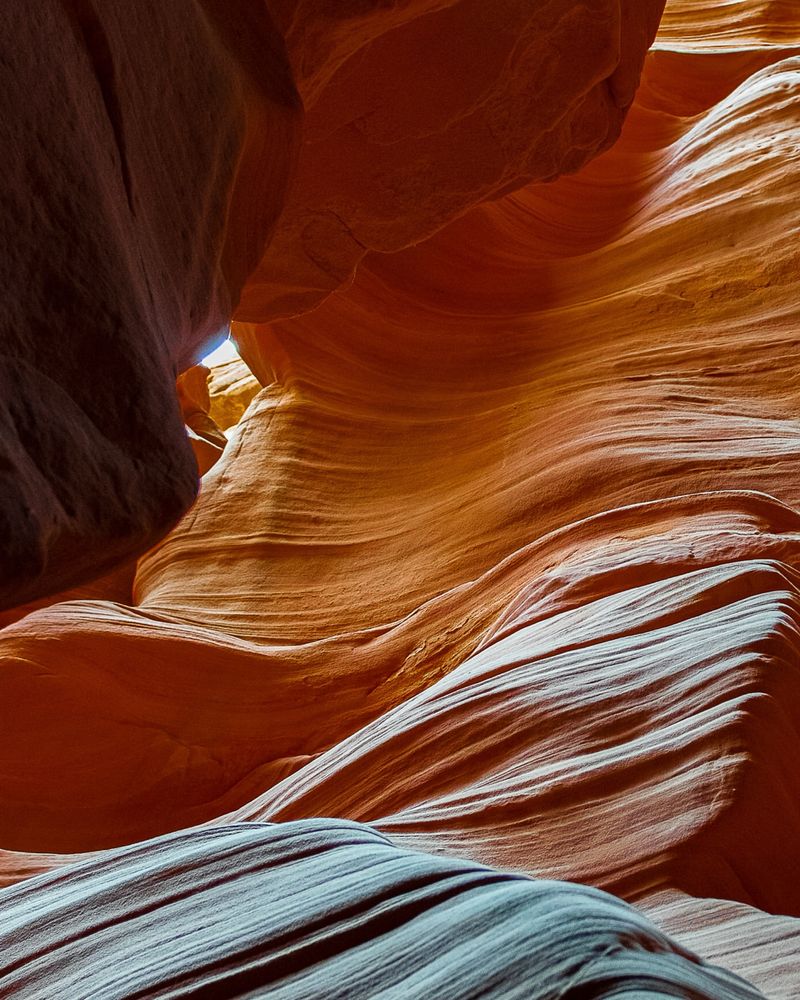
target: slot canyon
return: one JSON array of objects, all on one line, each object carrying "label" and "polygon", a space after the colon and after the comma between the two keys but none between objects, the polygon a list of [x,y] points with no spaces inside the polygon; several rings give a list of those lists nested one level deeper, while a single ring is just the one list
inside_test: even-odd
[{"label": "slot canyon", "polygon": [[615,998],[800,999],[800,374],[800,2],[781,0],[10,0],[0,6],[3,170],[0,211],[0,999],[25,1000],[312,998],[588,1000]]}]

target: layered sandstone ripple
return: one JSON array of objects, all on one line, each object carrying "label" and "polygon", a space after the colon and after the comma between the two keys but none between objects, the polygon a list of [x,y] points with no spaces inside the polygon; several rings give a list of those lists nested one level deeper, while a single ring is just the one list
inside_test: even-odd
[{"label": "layered sandstone ripple", "polygon": [[[442,998],[487,997],[532,1000],[571,996],[613,997],[633,991],[641,998],[677,997],[689,1000],[754,1000],[760,995],[743,981],[698,959],[621,901],[591,888],[498,873],[468,861],[427,856],[397,848],[366,826],[335,820],[309,820],[275,826],[246,824],[173,835],[120,850],[103,859],[33,880],[3,894],[0,934],[0,994],[26,1000],[48,1000],[55,996],[91,996],[111,1000],[133,997],[364,997]],[[180,929],[180,946],[163,933],[165,925]],[[74,911],[75,891],[79,886],[83,907]]]},{"label": "layered sandstone ripple", "polygon": [[[38,609],[0,632],[0,872],[0,928],[17,927],[7,974],[30,986],[90,968],[100,995],[258,995],[267,985],[288,995],[503,996],[759,996],[757,991],[704,964],[723,965],[771,998],[797,997],[800,981],[800,527],[797,251],[800,203],[800,9],[745,0],[714,6],[671,1],[619,142],[575,175],[496,197],[400,253],[367,253],[352,284],[301,317],[234,324],[240,352],[261,385],[183,522],[138,563],[131,600],[79,600]],[[636,904],[663,932],[598,889]],[[326,291],[303,276],[296,294]]]},{"label": "layered sandstone ripple", "polygon": [[4,157],[4,198],[0,224],[2,371],[0,409],[0,608],[11,607],[89,580],[124,558],[138,556],[168,531],[196,497],[197,477],[173,393],[175,375],[222,338],[232,315],[261,322],[311,308],[346,280],[368,249],[399,250],[424,238],[484,199],[576,169],[614,142],[635,92],[644,54],[654,35],[665,0],[492,0],[363,0],[332,3],[249,0],[33,0],[0,9],[0,32],[6,43],[0,78],[5,104],[0,133]]}]

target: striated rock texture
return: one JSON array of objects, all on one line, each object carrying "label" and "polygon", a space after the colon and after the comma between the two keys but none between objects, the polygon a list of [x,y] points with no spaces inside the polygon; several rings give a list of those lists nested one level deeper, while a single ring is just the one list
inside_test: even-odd
[{"label": "striated rock texture", "polygon": [[[407,998],[496,998],[611,997],[634,991],[638,997],[676,997],[697,1000],[745,1000],[760,995],[737,977],[710,966],[669,940],[631,907],[593,889],[494,872],[470,862],[426,856],[397,848],[369,828],[333,819],[269,826],[247,824],[174,835],[119,851],[104,859],[31,881],[4,894],[0,935],[0,994],[26,1000],[48,1000],[55,995],[121,998],[167,996],[277,998],[391,996]],[[163,934],[165,923],[181,929],[179,947]],[[84,904],[77,914],[73,908],[76,888]],[[192,872],[189,892],[185,872]]]},{"label": "striated rock texture", "polygon": [[[435,235],[396,253],[367,253],[353,281],[307,314],[264,322],[268,313],[315,303],[350,272],[356,258],[330,229],[305,228],[322,203],[336,205],[337,170],[310,123],[275,238],[244,291],[233,336],[260,386],[183,521],[138,562],[130,597],[66,601],[36,610],[0,631],[0,876],[1,993],[44,997],[63,976],[77,997],[327,995],[796,997],[800,980],[800,659],[800,431],[797,381],[800,9],[748,0],[717,6],[671,0],[619,142],[575,175],[507,194],[464,171],[465,201],[425,215]],[[464,53],[495,44],[485,4],[409,4],[273,7],[308,114],[351,98],[361,118],[330,117],[330,150],[347,135],[365,231],[381,216],[358,166],[381,135],[388,158],[414,146],[380,96],[401,52],[417,51],[425,82],[425,30],[461,10]],[[273,249],[290,270],[292,231],[326,250],[288,286],[269,261]],[[182,379],[183,412],[199,427],[215,406],[201,370]],[[614,91],[599,68],[585,101],[563,105],[578,137],[582,111]],[[614,7],[623,14],[621,38],[643,38],[652,12]],[[507,8],[513,58],[538,49]],[[480,90],[472,129],[495,98]],[[581,4],[574,17],[596,17],[610,5]],[[586,157],[614,132],[610,126],[581,150]],[[498,197],[449,222],[473,198]],[[464,159],[455,114],[452,151]],[[441,192],[453,186],[430,168]],[[304,159],[319,152],[319,175]]]},{"label": "striated rock texture", "polygon": [[757,984],[766,996],[772,998],[794,998],[798,991],[798,955],[800,951],[800,920],[777,915],[773,916],[744,905],[720,900],[691,898],[678,893],[663,893],[650,897],[639,906],[663,929],[677,936],[684,946],[696,950],[728,968],[734,968],[740,975]]},{"label": "striated rock texture", "polygon": [[336,4],[206,0],[144,1],[133,10],[123,0],[36,0],[29,6],[0,13],[0,27],[9,55],[0,68],[0,86],[7,99],[0,140],[6,153],[0,235],[3,286],[11,291],[0,314],[4,362],[2,488],[0,507],[0,608],[10,606],[79,582],[150,546],[188,509],[197,489],[195,470],[174,399],[173,378],[209,345],[234,314],[259,322],[311,308],[349,277],[367,249],[396,250],[418,241],[477,203],[534,180],[576,169],[617,137],[664,0],[554,0],[532,7],[528,0],[412,0]]}]

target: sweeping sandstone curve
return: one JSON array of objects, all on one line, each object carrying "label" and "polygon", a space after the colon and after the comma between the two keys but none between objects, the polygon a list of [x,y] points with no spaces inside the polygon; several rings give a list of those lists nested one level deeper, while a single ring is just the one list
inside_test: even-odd
[{"label": "sweeping sandstone curve", "polygon": [[[466,861],[430,857],[399,849],[367,827],[335,820],[316,820],[273,826],[247,824],[169,836],[22,885],[4,894],[0,935],[0,994],[26,1000],[48,1000],[56,994],[105,998],[184,996],[211,998],[268,996],[272,998],[380,996],[546,1000],[553,997],[612,997],[634,989],[640,997],[677,997],[689,1000],[754,1000],[760,995],[747,984],[674,943],[632,908],[594,889],[498,873]],[[165,920],[182,929],[180,950],[161,932]],[[76,883],[86,904],[78,914],[73,909]],[[194,873],[189,891],[183,873]]]},{"label": "sweeping sandstone curve", "polygon": [[[501,196],[461,216],[415,247],[365,255],[353,281],[304,316],[233,324],[238,348],[260,384],[186,518],[138,562],[130,597],[57,602],[0,630],[0,926],[17,935],[2,975],[23,997],[46,996],[56,976],[91,972],[93,987],[110,996],[153,995],[332,995],[514,995],[616,995],[795,998],[800,980],[800,502],[797,380],[800,20],[794,4],[736,0],[711,9],[692,0],[671,0],[618,143],[575,175]],[[379,5],[343,4],[341,20],[310,2],[274,10],[308,106],[369,64],[362,48],[404,43],[404,33],[468,4],[388,4],[385,36],[376,30]],[[466,871],[477,879],[473,904],[448,889],[434,900],[429,881]],[[209,408],[198,373],[184,380],[200,427]],[[615,893],[664,929],[668,938],[633,911],[585,886]],[[540,956],[531,928],[567,951]],[[329,293],[302,274],[291,295]],[[752,988],[705,964],[720,965],[753,982]],[[308,46],[302,74],[294,51],[299,38]],[[64,964],[35,957],[56,946]]]},{"label": "sweeping sandstone curve", "polygon": [[83,582],[149,547],[186,511],[196,495],[197,477],[173,391],[174,378],[222,336],[233,313],[262,321],[310,308],[349,277],[365,250],[407,247],[490,195],[577,168],[617,137],[664,0],[551,0],[533,9],[527,0],[422,2],[341,4],[266,4],[261,0],[175,0],[166,6],[154,0],[35,0],[24,7],[5,5],[0,21],[8,55],[0,64],[0,86],[7,99],[0,135],[6,155],[6,201],[0,222],[3,286],[9,290],[0,317],[4,359],[3,453],[0,504],[0,607],[6,608]]}]

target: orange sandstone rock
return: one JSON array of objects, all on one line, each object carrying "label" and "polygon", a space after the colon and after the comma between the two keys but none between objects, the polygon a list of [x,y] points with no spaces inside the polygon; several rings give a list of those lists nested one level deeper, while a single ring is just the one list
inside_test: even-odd
[{"label": "orange sandstone rock", "polygon": [[220,429],[225,431],[238,423],[249,404],[262,386],[241,359],[237,358],[214,366],[211,370],[209,380],[209,391],[210,403],[209,414]]},{"label": "orange sandstone rock", "polygon": [[[2,319],[7,356],[6,461],[8,486],[0,543],[6,606],[87,578],[150,545],[189,507],[197,482],[169,386],[232,315],[260,321],[309,309],[346,280],[368,249],[395,250],[423,239],[469,207],[526,183],[576,169],[615,139],[636,87],[644,51],[652,38],[664,1],[552,0],[539,10],[520,0],[400,3],[387,12],[386,4],[324,5],[184,0],[166,10],[151,1],[133,11],[116,0],[73,0],[65,6],[37,0],[36,17],[8,12],[2,25],[14,57],[5,64],[8,207],[4,214],[5,286],[15,290]],[[307,112],[295,181],[284,205],[288,177],[295,167],[298,100],[295,77]],[[40,75],[27,53],[48,51],[47,72]],[[57,456],[74,456],[66,469]],[[43,404],[39,385],[50,386]]]},{"label": "orange sandstone rock", "polygon": [[[727,491],[735,517],[749,517],[755,489],[796,503],[792,381],[779,375],[791,369],[794,179],[786,167],[795,120],[786,92],[797,82],[782,52],[704,111],[687,113],[679,87],[668,112],[669,80],[660,51],[650,58],[641,94],[619,146],[578,175],[483,207],[415,249],[366,261],[353,286],[307,316],[269,328],[239,326],[236,335],[255,372],[269,363],[275,382],[251,406],[188,519],[139,564],[133,610],[94,605],[41,612],[5,633],[6,655],[19,665],[17,701],[37,702],[24,665],[48,657],[44,636],[55,628],[65,637],[61,663],[68,709],[51,696],[45,710],[63,721],[57,755],[76,754],[56,794],[49,790],[56,743],[32,750],[43,785],[27,782],[24,832],[18,816],[8,819],[7,846],[82,851],[215,817],[342,740],[463,664],[500,616],[566,554],[557,545],[543,561],[528,562],[528,547],[576,525],[573,545],[589,557],[598,514],[617,509],[617,530],[643,540],[635,574],[619,571],[621,594],[655,582],[649,563],[669,565],[670,580],[707,567],[744,562],[744,585],[771,594],[773,577],[756,571],[764,557],[793,566],[793,541],[770,542],[771,533],[794,538],[794,527],[727,528],[709,491]],[[729,778],[701,750],[696,767],[736,812],[740,754],[752,755],[764,729],[728,729],[721,718],[715,738],[728,748]],[[71,805],[82,786],[80,760],[96,759],[86,725],[97,689],[118,691],[105,715],[105,745],[115,749],[94,765],[94,790],[77,816]],[[716,815],[701,804],[659,847],[642,822],[643,859],[704,838]],[[642,508],[679,494],[701,498],[682,501],[680,527],[658,544]],[[578,863],[555,839],[560,874],[625,886],[606,859]],[[168,664],[177,699],[132,696],[131,682],[151,692]],[[728,656],[762,648],[757,612]],[[568,611],[606,597],[587,564],[581,598]],[[737,197],[744,183],[756,184],[770,209],[758,212]],[[705,563],[681,539],[706,531],[711,539]],[[722,620],[739,584],[711,588]],[[482,852],[475,827],[457,849]],[[743,895],[735,882],[720,876],[720,893]],[[643,862],[630,883],[645,885],[651,861]],[[679,183],[678,171],[704,179],[696,188]],[[722,545],[728,529],[748,546]],[[520,846],[513,864],[524,868],[529,848]],[[359,816],[377,821],[390,812],[369,810]],[[765,141],[786,156],[764,156]],[[119,759],[136,781],[121,780]],[[623,567],[632,556],[611,548]],[[774,843],[792,834],[779,826]]]},{"label": "orange sandstone rock", "polygon": [[187,370],[179,376],[177,383],[178,396],[188,435],[194,451],[200,476],[204,475],[218,460],[227,442],[226,436],[210,415],[211,402],[208,381],[210,370],[203,365],[197,365]]},{"label": "orange sandstone rock", "polygon": [[[132,887],[144,871],[163,873],[140,889],[156,935],[170,925],[173,884],[206,914],[248,872],[249,836],[263,849],[309,822],[326,851],[352,819],[378,830],[345,833],[358,869],[364,838],[388,836],[420,878],[431,853],[604,888],[636,903],[687,946],[749,978],[770,996],[793,996],[800,899],[798,783],[800,572],[796,350],[800,29],[791,4],[729,3],[734,22],[689,0],[672,2],[619,143],[574,176],[496,198],[400,253],[366,255],[354,280],[309,314],[273,323],[239,322],[234,331],[241,353],[261,385],[188,516],[139,562],[132,602],[80,601],[40,609],[0,632],[0,876],[8,884],[100,854],[5,897],[20,922],[37,899],[60,906],[62,884],[84,892],[75,941],[93,940],[89,886],[109,868]],[[396,138],[358,76],[378,51],[387,74],[410,37],[425,41],[430,18],[455,17],[469,5],[393,4],[382,34],[370,6],[275,8],[312,119],[339,92],[342,119],[330,118],[331,140],[361,132],[385,141],[388,165]],[[260,264],[238,315],[258,320],[276,301],[307,304],[349,273],[352,247],[339,254],[336,232],[312,229],[308,246],[328,248],[290,287]],[[324,911],[324,933],[358,893],[337,895],[332,876],[349,878],[350,862],[317,876],[321,887],[293,911],[298,936]],[[687,976],[697,960],[669,944],[670,971],[653,995],[706,995]],[[306,144],[276,247],[288,246],[305,177]],[[123,851],[107,849],[194,824],[209,827]],[[707,987],[713,997],[755,995],[729,978]],[[371,106],[365,120],[346,120],[344,94]],[[397,883],[384,898],[435,911]],[[184,878],[174,860],[196,850],[202,872]],[[102,911],[127,920],[128,895],[111,896]],[[185,395],[207,409],[197,372],[185,380]],[[200,983],[206,967],[198,957],[181,973]],[[175,974],[168,948],[158,953],[164,978]],[[242,835],[247,844],[229,854],[222,841]]]},{"label": "orange sandstone rock", "polygon": [[643,53],[653,39],[664,0],[554,0],[533,6],[528,0],[409,0],[389,5],[383,2],[328,4],[312,0],[298,4],[276,0],[271,6],[286,39],[288,53],[307,112],[296,178],[275,236],[244,290],[235,318],[245,321],[264,321],[308,310],[348,279],[367,250],[394,251],[420,241],[474,205],[535,180],[546,180],[578,168],[615,140],[638,83]]},{"label": "orange sandstone rock", "polygon": [[[392,516],[408,522],[395,536],[408,558],[401,572],[407,579],[417,571],[405,537],[419,515],[427,517],[425,499],[414,518],[400,506],[392,515],[386,505],[408,472],[409,445],[413,440],[402,426],[388,440],[368,415],[369,401],[364,405],[355,393],[340,417],[332,407],[327,428],[334,435],[347,435],[351,458],[346,457],[345,441],[319,442],[342,467],[330,474],[327,456],[320,453],[318,466],[311,454],[302,464],[311,474],[307,487],[300,486],[296,500],[283,494],[284,487],[295,475],[294,439],[283,430],[283,412],[299,431],[296,414],[286,407],[284,379],[301,359],[290,357],[288,370],[284,372],[279,351],[269,361],[279,382],[262,397],[232,441],[231,456],[240,456],[237,473],[232,479],[220,463],[211,472],[204,489],[205,502],[191,514],[185,525],[195,525],[190,559],[174,559],[180,536],[171,539],[138,570],[134,599],[142,608],[133,614],[145,621],[155,608],[167,608],[165,618],[191,622],[195,600],[205,627],[225,627],[231,613],[237,623],[230,633],[255,640],[255,661],[266,642],[298,644],[331,637],[333,644],[348,649],[353,640],[336,640],[336,634],[362,630],[364,624],[382,629],[443,588],[440,583],[420,577],[417,585],[405,589],[400,578],[395,579],[391,598],[383,585],[353,577],[357,597],[340,586],[350,573],[353,545],[364,550],[364,566],[385,577],[387,558],[396,559],[401,549],[392,546],[376,559],[368,537],[371,533],[378,540],[390,525]],[[431,53],[422,68],[431,67],[435,51],[441,50],[440,36],[430,36],[431,19],[441,28],[439,12],[461,41],[458,50],[447,50],[448,72],[454,74],[452,92],[441,94],[439,106],[419,108],[422,115],[433,114],[433,119],[412,127],[424,147],[427,132],[436,133],[428,155],[432,166],[424,172],[428,182],[440,187],[456,168],[466,170],[464,142],[475,142],[488,134],[487,115],[491,120],[493,141],[487,145],[491,163],[468,162],[481,175],[475,179],[464,173],[465,188],[448,208],[391,197],[392,211],[401,220],[408,214],[404,230],[395,232],[392,245],[402,245],[425,234],[468,205],[511,184],[517,184],[532,173],[549,175],[577,165],[613,138],[632,95],[646,43],[654,30],[660,3],[652,3],[628,12],[621,22],[619,4],[607,2],[579,5],[564,0],[532,16],[527,4],[510,4],[490,15],[481,7],[465,3],[448,6],[445,10],[415,17],[402,27],[386,24],[373,40],[392,47],[408,27],[413,34],[386,64],[387,73],[378,71],[378,49],[354,53],[341,66],[351,66],[355,57],[372,60],[370,73],[378,100],[404,67],[403,52],[420,42],[420,29]],[[105,776],[94,774],[93,788],[83,800],[82,817],[71,816],[76,788],[67,780],[54,796],[44,795],[38,779],[22,779],[16,754],[24,753],[28,741],[14,724],[13,761],[9,758],[6,774],[23,799],[8,812],[9,845],[78,849],[111,844],[213,816],[238,803],[266,783],[263,767],[278,777],[313,752],[298,735],[299,718],[285,716],[286,730],[273,733],[265,745],[259,732],[263,729],[260,712],[254,712],[252,734],[236,720],[246,684],[230,689],[234,695],[227,720],[213,719],[205,712],[195,716],[203,732],[206,720],[212,724],[207,736],[213,743],[234,741],[233,760],[220,748],[196,756],[191,750],[185,765],[169,764],[162,754],[177,762],[171,736],[164,744],[158,730],[162,723],[144,721],[152,706],[151,694],[146,695],[141,727],[125,722],[133,704],[121,689],[116,713],[111,707],[115,700],[109,689],[106,701],[106,746],[100,770],[115,760]],[[111,650],[98,661],[92,653],[87,675],[83,664],[89,648],[67,640],[57,670],[64,670],[71,659],[70,678],[64,692],[70,704],[58,707],[60,698],[54,690],[47,712],[55,729],[64,726],[62,736],[43,745],[32,768],[46,784],[49,767],[46,760],[57,744],[69,756],[75,749],[74,776],[87,773],[80,762],[88,748],[71,739],[84,710],[79,706],[97,682],[103,689],[111,682],[99,679],[95,669],[117,671],[120,661]],[[205,4],[205,28],[223,51],[236,55],[237,76],[231,81],[229,65],[221,53],[219,73],[231,92],[230,102],[249,108],[257,53],[254,39],[271,30],[263,14],[243,10],[244,23],[241,32],[227,20],[219,4]],[[236,258],[231,226],[238,225],[239,197],[251,166],[247,144],[229,202],[219,196],[216,203],[220,210],[227,205],[229,222],[220,271],[215,271],[209,258],[197,257],[200,270],[192,273],[196,281],[212,272],[219,288],[235,288],[251,265],[253,249],[263,238],[243,242],[243,259]],[[19,662],[21,673],[8,669],[8,684],[22,686],[9,695],[9,704],[24,703],[35,715],[39,711],[37,695],[28,689],[26,645],[29,625],[39,629],[34,615],[7,632],[9,662]],[[340,715],[318,731],[317,750],[322,748],[393,702],[382,698],[374,704],[360,696],[350,702],[347,696]],[[324,490],[335,485],[346,491],[365,463],[374,464],[373,495],[352,496],[358,523],[349,528],[332,507],[327,510]],[[267,80],[275,101],[255,103],[267,113],[275,104],[276,121],[288,130],[286,106],[291,103],[286,80],[278,65]],[[228,571],[220,565],[218,544],[223,540],[215,521],[212,540],[204,541],[208,514],[239,524],[239,539],[246,555],[243,563],[238,545],[226,535]],[[378,124],[379,146],[394,146],[395,137],[386,132],[393,114],[404,132],[412,106],[405,97],[398,106],[381,111]],[[558,74],[558,56],[569,38],[578,39],[585,52],[580,74]],[[389,210],[384,181],[366,185],[352,158],[353,177],[368,217],[373,194],[382,192],[384,217]],[[299,615],[283,602],[268,596],[276,580],[288,595],[295,587],[295,599],[302,599],[306,609],[315,605],[314,621],[310,628],[305,609]],[[498,17],[503,25],[497,44],[479,68],[471,58]],[[371,649],[365,659],[366,676],[381,680],[395,667],[384,652],[375,658]],[[306,503],[316,504],[315,493],[323,506],[306,521],[311,547],[296,544],[294,522],[297,515],[306,519]],[[195,407],[198,386],[190,385],[193,376],[185,377],[183,387],[184,405],[189,421],[204,413],[205,401]],[[365,356],[368,394],[382,393],[387,404],[391,395],[382,384],[384,377]],[[286,542],[302,557],[302,579],[295,580],[291,568],[280,564]],[[116,792],[123,771],[136,772],[128,790],[132,801],[120,810]],[[396,148],[385,162],[373,151],[375,178],[387,178],[397,163]],[[302,433],[313,439],[321,412],[316,401],[306,408],[300,394],[295,398],[312,422]],[[171,576],[180,562],[194,578],[194,598],[186,599],[185,576],[176,588]],[[440,463],[436,449],[419,453],[415,476],[420,483],[431,463]],[[297,711],[318,697],[312,686],[308,698],[298,697],[291,679],[287,678],[286,696]],[[322,655],[317,660],[320,682],[327,684],[331,669]],[[194,334],[185,321],[181,328],[183,349],[188,350]],[[40,823],[33,802],[45,800],[49,818]],[[324,377],[319,387],[323,393],[338,391],[335,380]],[[181,747],[187,743],[181,727],[166,723]],[[316,174],[322,178],[335,176],[322,160],[317,161]],[[124,630],[114,625],[102,642],[114,643]],[[231,501],[227,514],[222,514],[218,499],[220,489]],[[264,383],[271,381],[260,365],[252,364],[256,376]],[[188,563],[202,552],[208,571]],[[324,322],[320,325],[315,350],[324,349]],[[352,690],[359,692],[373,682],[360,677]],[[453,132],[445,126],[453,116],[464,119]],[[331,554],[338,552],[344,557],[331,573]],[[342,109],[331,108],[329,125],[333,128]],[[338,524],[333,540],[328,538],[331,515]],[[202,688],[187,680],[185,685],[203,699]],[[90,611],[93,622],[86,635],[91,645],[97,620]],[[274,522],[253,525],[251,518],[274,517]],[[292,33],[285,24],[290,49],[297,56]],[[199,184],[206,176],[198,163],[194,168]],[[173,779],[183,771],[180,782],[184,790],[176,792]],[[241,586],[251,590],[251,599],[242,602]],[[289,503],[284,521],[280,498],[282,494]],[[233,126],[242,119],[232,119],[231,151],[237,134]],[[481,620],[489,620],[494,609],[482,609]],[[225,586],[214,581],[210,595],[208,570]],[[271,442],[268,435],[280,432],[285,440]],[[270,469],[264,473],[264,456],[271,453]],[[164,203],[162,213],[174,211],[176,205]],[[440,438],[438,447],[452,448],[445,438]],[[74,603],[68,606],[80,616],[83,609]],[[421,670],[416,684],[429,682]],[[411,426],[420,429],[419,418],[412,416]],[[268,705],[275,703],[271,692],[265,691]],[[127,35],[122,39],[130,49],[134,41]],[[308,715],[301,727],[307,730],[312,721]],[[125,748],[132,736],[133,757]],[[350,80],[349,92],[355,100],[354,81]],[[272,47],[279,55],[280,43],[273,39]],[[293,218],[289,206],[281,220]],[[388,479],[382,469],[395,466]],[[280,221],[281,233],[293,232]],[[449,198],[452,183],[441,191]],[[254,214],[263,221],[265,207]],[[431,77],[424,85],[432,88],[436,81]],[[416,501],[413,490],[407,497],[413,505]],[[261,133],[254,126],[255,146]],[[133,652],[137,663],[144,664],[138,652]],[[426,391],[439,392],[435,382]],[[329,359],[338,367],[336,352]],[[468,73],[475,78],[467,88]],[[413,405],[425,404],[423,395]],[[36,634],[44,637],[51,626]],[[303,193],[300,178],[295,189]],[[435,488],[429,498],[436,504]],[[344,604],[351,609],[342,617]],[[396,360],[402,362],[406,347]],[[561,131],[550,135],[556,124]],[[323,92],[336,93],[327,85]],[[385,374],[391,375],[392,360]],[[243,472],[249,463],[252,473]]]}]

